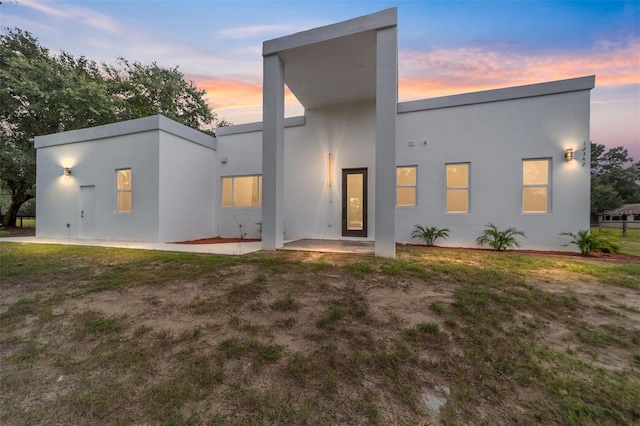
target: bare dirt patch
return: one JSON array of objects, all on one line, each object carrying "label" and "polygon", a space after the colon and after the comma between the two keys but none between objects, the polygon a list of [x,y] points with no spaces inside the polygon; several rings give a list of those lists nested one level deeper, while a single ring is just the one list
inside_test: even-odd
[{"label": "bare dirt patch", "polygon": [[[87,255],[61,248],[62,263],[50,259],[52,249],[32,255],[3,253],[3,261],[12,262],[11,274],[0,274],[0,360],[4,367],[0,379],[0,420],[6,424],[116,422],[123,424],[260,424],[424,424],[461,423],[465,424],[568,423],[557,403],[563,396],[582,397],[590,391],[569,381],[593,374],[589,368],[626,377],[639,386],[640,292],[638,287],[612,285],[579,269],[603,262],[563,256],[548,258],[533,254],[437,249],[400,248],[397,261],[312,253],[260,253],[240,258],[86,249]],[[421,395],[434,392],[435,385],[452,389],[442,413],[433,413],[423,404]],[[633,419],[631,409],[615,407],[627,421]],[[569,374],[559,390],[554,377]],[[586,382],[599,394],[608,394],[596,383]],[[614,274],[621,273],[616,265],[603,264]],[[35,261],[50,265],[39,273]],[[636,395],[621,387],[632,403]],[[606,416],[602,423],[617,423]]]}]

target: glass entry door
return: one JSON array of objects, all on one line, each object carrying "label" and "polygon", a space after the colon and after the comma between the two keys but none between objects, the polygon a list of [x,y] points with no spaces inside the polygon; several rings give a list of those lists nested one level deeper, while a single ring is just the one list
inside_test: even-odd
[{"label": "glass entry door", "polygon": [[367,237],[367,168],[360,169],[342,169],[342,235],[346,236]]}]

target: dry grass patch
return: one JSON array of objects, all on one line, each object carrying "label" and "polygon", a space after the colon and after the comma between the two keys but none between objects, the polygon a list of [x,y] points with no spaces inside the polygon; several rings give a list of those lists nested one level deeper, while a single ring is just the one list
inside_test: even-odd
[{"label": "dry grass patch", "polygon": [[[563,259],[505,253],[415,248],[400,249],[397,260],[309,253],[260,253],[239,257],[206,256],[81,247],[2,245],[0,251],[0,422],[7,424],[61,423],[168,424],[418,424],[428,419],[436,424],[631,424],[640,420],[640,267],[577,259]],[[440,414],[429,411],[421,395],[434,392],[435,386],[451,388]]]}]

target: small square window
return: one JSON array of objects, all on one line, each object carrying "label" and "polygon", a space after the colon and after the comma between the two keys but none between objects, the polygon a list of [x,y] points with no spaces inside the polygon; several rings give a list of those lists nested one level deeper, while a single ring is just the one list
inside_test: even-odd
[{"label": "small square window", "polygon": [[260,207],[262,204],[262,176],[258,175],[252,176],[222,177],[222,207]]}]

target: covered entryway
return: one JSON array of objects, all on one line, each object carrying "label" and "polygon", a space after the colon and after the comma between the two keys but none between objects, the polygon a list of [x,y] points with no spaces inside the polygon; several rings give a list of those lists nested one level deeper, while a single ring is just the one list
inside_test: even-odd
[{"label": "covered entryway", "polygon": [[[283,248],[286,226],[290,236],[304,235],[311,238],[362,237],[373,238],[376,256],[395,257],[396,139],[397,109],[397,12],[395,8],[347,21],[263,42],[263,100],[262,155],[263,191],[262,220],[262,246],[266,251]],[[324,155],[308,154],[285,159],[284,125],[285,84],[309,113],[309,133],[306,143],[327,146]],[[328,153],[342,169],[354,167],[367,167],[364,173],[348,174],[345,180],[353,179],[353,183],[333,199],[331,183],[320,191],[319,186],[331,172],[314,166],[323,163]],[[314,203],[304,192],[293,201],[285,194],[286,180],[294,179],[298,188],[303,185],[316,191],[318,200],[327,202],[304,215],[313,222],[306,230],[302,228],[299,211],[288,211],[289,223],[285,218],[285,199],[292,210],[298,205],[301,209]],[[309,165],[303,173],[285,173],[285,165],[293,163]],[[349,136],[343,131],[353,122],[363,123],[364,132],[371,128],[370,136],[351,128]],[[342,232],[334,232],[333,219],[339,220],[344,207]],[[355,120],[342,125],[346,115],[334,113],[341,108]],[[370,186],[372,202],[368,205],[366,186]],[[366,171],[371,169],[370,182],[366,178]],[[317,212],[329,211],[323,216]]]}]

